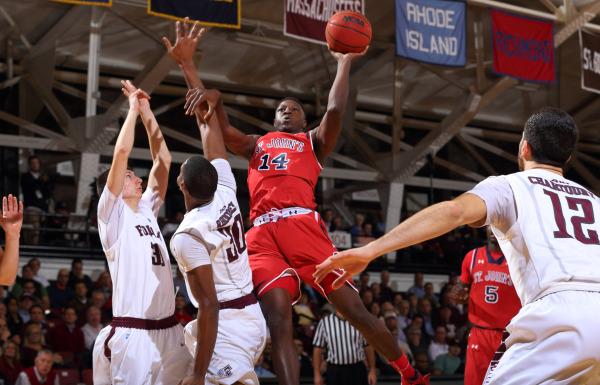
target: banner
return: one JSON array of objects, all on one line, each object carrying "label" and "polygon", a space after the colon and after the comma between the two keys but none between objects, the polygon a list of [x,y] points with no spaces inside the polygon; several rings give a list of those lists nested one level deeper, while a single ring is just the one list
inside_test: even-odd
[{"label": "banner", "polygon": [[600,94],[600,36],[598,35],[587,32],[580,29],[579,32],[581,59],[581,85],[582,89]]},{"label": "banner", "polygon": [[175,20],[182,20],[187,16],[193,21],[197,21],[206,26],[226,27],[240,29],[241,25],[241,0],[148,0],[148,14]]},{"label": "banner", "polygon": [[112,0],[51,0],[54,2],[72,4],[82,5],[101,6],[111,7],[112,5]]},{"label": "banner", "polygon": [[396,0],[396,55],[418,61],[434,64],[450,66],[464,66],[466,62],[466,3],[458,1],[430,0]]},{"label": "banner", "polygon": [[328,19],[335,13],[341,11],[353,11],[365,14],[364,0],[285,0],[284,17],[284,35],[316,43],[326,44],[325,35],[325,30]]},{"label": "banner", "polygon": [[493,68],[496,73],[502,74],[525,80],[544,82],[554,82],[556,78],[555,74],[554,57],[553,23],[549,21],[544,21],[515,15],[496,10],[491,10],[492,26],[493,54]]}]

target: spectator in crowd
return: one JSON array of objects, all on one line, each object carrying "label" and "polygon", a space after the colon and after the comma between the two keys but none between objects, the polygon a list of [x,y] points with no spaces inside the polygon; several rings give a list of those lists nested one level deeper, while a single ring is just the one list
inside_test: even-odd
[{"label": "spectator in crowd", "polygon": [[385,234],[385,229],[386,225],[385,220],[385,215],[383,211],[379,211],[377,215],[377,220],[375,224],[374,231],[374,235],[375,237],[379,237]]},{"label": "spectator in crowd", "polygon": [[347,228],[344,225],[343,220],[344,219],[340,216],[335,216],[329,230],[332,231],[343,231]]},{"label": "spectator in crowd", "polygon": [[0,374],[4,377],[5,385],[14,385],[20,373],[23,369],[20,360],[19,346],[13,341],[9,340],[3,343],[3,352],[0,358]]},{"label": "spectator in crowd", "polygon": [[180,293],[178,292],[175,299],[175,316],[182,326],[184,326],[188,323],[193,320],[192,314],[190,313],[187,305],[185,301],[185,297]]},{"label": "spectator in crowd", "polygon": [[34,295],[39,298],[41,298],[47,294],[46,289],[39,283],[34,280],[34,272],[32,268],[27,264],[22,266],[21,277],[17,277],[16,281],[12,288],[11,293],[16,298],[20,297],[23,293],[23,287],[26,282],[32,282],[35,291]]},{"label": "spectator in crowd", "polygon": [[452,310],[447,306],[442,306],[438,311],[438,320],[436,323],[437,326],[444,326],[447,331],[447,337],[452,339],[455,338],[459,327],[452,319]]},{"label": "spectator in crowd", "polygon": [[437,296],[434,292],[434,287],[432,283],[431,282],[427,282],[424,286],[424,288],[425,294],[423,298],[429,300],[431,306],[435,309],[439,308],[440,304]]},{"label": "spectator in crowd", "polygon": [[402,299],[397,307],[398,311],[398,326],[400,329],[404,329],[408,327],[411,322],[411,318],[409,316],[410,309],[410,305],[408,301],[403,299],[403,301]]},{"label": "spectator in crowd", "polygon": [[332,209],[325,209],[322,213],[321,217],[324,223],[325,227],[328,231],[333,231],[332,228],[334,225],[333,221],[334,219],[334,213]]},{"label": "spectator in crowd", "polygon": [[31,268],[33,272],[33,278],[34,280],[42,285],[42,287],[46,288],[51,285],[50,284],[47,278],[40,272],[41,268],[41,262],[39,258],[35,257],[31,259],[30,259],[28,263],[28,264]]},{"label": "spectator in crowd", "polygon": [[379,283],[375,282],[371,284],[371,290],[373,294],[373,300],[376,302],[382,302],[381,295],[381,287]]},{"label": "spectator in crowd", "polygon": [[67,269],[60,269],[57,274],[57,278],[55,283],[48,288],[48,292],[52,308],[57,309],[61,309],[68,305],[69,301],[73,298],[73,292],[69,286],[68,288],[69,273]]},{"label": "spectator in crowd", "polygon": [[35,385],[39,384],[58,385],[60,384],[58,375],[52,370],[53,362],[53,355],[51,351],[47,350],[40,350],[35,359],[35,365],[32,367],[24,370],[20,373],[15,385]]},{"label": "spectator in crowd", "polygon": [[24,199],[24,222],[30,224],[34,230],[24,232],[25,242],[35,245],[39,243],[40,234],[39,230],[45,213],[47,213],[51,197],[51,186],[47,175],[41,173],[41,163],[39,158],[35,155],[29,157],[29,171],[21,176],[21,191]]},{"label": "spectator in crowd", "polygon": [[35,304],[30,307],[29,311],[30,319],[29,323],[35,323],[39,325],[42,331],[43,336],[45,336],[50,326],[47,322],[42,305]]},{"label": "spectator in crowd", "polygon": [[366,341],[359,331],[337,312],[326,316],[319,321],[313,342],[313,363],[314,385],[324,385],[321,367],[323,350],[327,351],[327,360],[326,383],[340,385],[375,385],[376,381],[375,354],[371,346],[367,346]]},{"label": "spectator in crowd", "polygon": [[370,307],[369,310],[371,313],[372,314],[377,317],[380,317],[381,313],[382,313],[381,308],[381,307],[378,302],[373,302]]},{"label": "spectator in crowd", "polygon": [[84,337],[84,345],[85,349],[91,353],[94,345],[94,342],[100,331],[104,326],[101,320],[101,312],[99,308],[93,305],[88,307],[86,313],[86,319],[87,321],[81,329]]},{"label": "spectator in crowd", "polygon": [[417,298],[418,299],[419,299],[423,298],[425,294],[424,283],[424,277],[422,272],[417,272],[414,276],[414,282],[413,286],[409,288],[407,292],[410,294],[415,294]]},{"label": "spectator in crowd", "polygon": [[385,270],[382,270],[380,274],[380,282],[381,294],[380,296],[382,301],[388,301],[392,302],[394,299],[394,292],[390,286],[390,275],[389,271]]},{"label": "spectator in crowd", "polygon": [[74,284],[74,296],[69,302],[68,306],[74,308],[80,321],[80,326],[84,323],[86,310],[89,305],[88,296],[88,289],[84,281],[80,280]]},{"label": "spectator in crowd", "polygon": [[36,302],[35,297],[25,293],[20,296],[18,304],[18,312],[21,317],[24,323],[30,322],[30,314],[29,310]]},{"label": "spectator in crowd", "polygon": [[108,271],[102,271],[99,275],[95,284],[95,288],[102,291],[105,295],[107,299],[111,297],[112,293],[112,281],[110,275]]},{"label": "spectator in crowd", "polygon": [[299,339],[295,338],[294,342],[298,356],[299,361],[300,373],[300,377],[309,377],[313,374],[312,361],[309,354],[305,351],[303,342]]},{"label": "spectator in crowd", "polygon": [[73,258],[71,266],[71,270],[69,274],[68,285],[71,289],[74,289],[76,283],[83,280],[88,290],[88,292],[92,290],[94,285],[90,277],[83,272],[83,262],[81,258]]},{"label": "spectator in crowd", "polygon": [[449,345],[448,353],[439,355],[436,359],[434,365],[433,375],[450,375],[460,373],[464,370],[464,366],[460,357],[461,349],[459,342],[456,340],[452,340]]},{"label": "spectator in crowd", "polygon": [[423,374],[423,375],[431,373],[431,363],[429,360],[427,352],[423,351],[418,351],[414,356],[415,364],[415,368],[419,370],[419,372]]},{"label": "spectator in crowd", "polygon": [[0,344],[4,345],[4,343],[8,341],[11,335],[6,319],[4,317],[0,317]]},{"label": "spectator in crowd", "polygon": [[434,336],[435,332],[433,326],[432,308],[431,304],[429,300],[425,298],[421,298],[418,302],[418,313],[423,319],[423,328],[426,334],[427,334],[426,339],[427,341]]},{"label": "spectator in crowd", "polygon": [[410,326],[407,332],[407,341],[413,356],[416,361],[417,353],[421,352],[425,352],[427,356],[427,345],[422,336],[422,330],[417,324]]},{"label": "spectator in crowd", "polygon": [[11,335],[17,335],[21,333],[24,323],[19,313],[18,303],[17,299],[13,297],[9,297],[6,301],[6,306],[7,310],[6,319],[8,327],[10,331]]},{"label": "spectator in crowd", "polygon": [[417,312],[418,298],[416,294],[412,293],[408,293],[407,298],[410,307],[409,314],[412,318]]},{"label": "spectator in crowd", "polygon": [[434,362],[438,356],[444,354],[448,352],[448,345],[446,341],[447,337],[447,332],[445,326],[437,326],[435,330],[435,334],[433,339],[431,342],[428,350],[430,359]]},{"label": "spectator in crowd", "polygon": [[103,291],[97,289],[92,292],[90,301],[90,305],[96,307],[100,310],[101,314],[101,321],[103,324],[107,324],[111,321],[112,317],[112,312],[110,304],[107,299]]},{"label": "spectator in crowd", "polygon": [[81,360],[81,356],[85,349],[84,336],[82,331],[77,325],[77,313],[74,307],[66,307],[64,310],[63,323],[55,326],[48,331],[47,339],[48,345],[62,356],[63,360],[63,365],[67,367],[77,367]]},{"label": "spectator in crowd", "polygon": [[40,351],[48,348],[44,343],[44,341],[41,326],[36,323],[28,323],[25,327],[23,338],[23,344],[21,350],[21,362],[24,367],[30,367],[34,365],[35,358]]},{"label": "spectator in crowd", "polygon": [[362,214],[359,213],[355,214],[355,221],[350,230],[352,237],[356,237],[364,235],[363,234],[363,226],[365,222],[365,216]]},{"label": "spectator in crowd", "polygon": [[360,293],[364,292],[364,291],[369,289],[369,283],[370,279],[368,271],[364,271],[360,273],[359,277],[358,288]]},{"label": "spectator in crowd", "polygon": [[367,289],[361,292],[361,298],[366,308],[369,309],[374,301],[374,298],[373,293],[371,289]]}]

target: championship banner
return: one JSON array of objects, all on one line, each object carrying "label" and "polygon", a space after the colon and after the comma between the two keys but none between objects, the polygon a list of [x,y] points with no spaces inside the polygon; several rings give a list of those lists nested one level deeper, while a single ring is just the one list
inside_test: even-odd
[{"label": "championship banner", "polygon": [[70,4],[82,5],[99,6],[111,7],[112,5],[112,0],[51,0],[54,2]]},{"label": "championship banner", "polygon": [[185,17],[189,17],[191,21],[197,21],[206,26],[223,27],[241,29],[241,6],[242,0],[148,0],[148,14],[161,17],[182,21]]},{"label": "championship banner", "polygon": [[284,17],[284,35],[320,44],[326,44],[325,35],[325,28],[330,17],[335,13],[341,11],[353,11],[365,14],[365,9],[364,0],[285,0]]},{"label": "championship banner", "polygon": [[466,3],[461,1],[427,0],[396,0],[396,55],[421,62],[449,66],[464,66],[466,62]]},{"label": "championship banner", "polygon": [[587,32],[580,29],[579,32],[581,59],[581,88],[591,92],[600,93],[600,36],[598,35]]},{"label": "championship banner", "polygon": [[554,55],[553,22],[545,21],[519,16],[496,10],[491,10],[492,26],[493,54],[493,68],[496,73],[502,74],[525,80],[543,82],[554,82],[556,78],[555,74]]}]

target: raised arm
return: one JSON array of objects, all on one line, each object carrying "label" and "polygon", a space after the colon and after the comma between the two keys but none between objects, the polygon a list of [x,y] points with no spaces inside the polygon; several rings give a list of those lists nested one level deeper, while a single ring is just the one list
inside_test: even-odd
[{"label": "raised arm", "polygon": [[[168,179],[172,158],[157,121],[150,107],[149,99],[143,98],[139,100],[140,107],[139,112],[148,137],[153,164],[152,168],[149,175],[148,186],[154,191],[158,191],[160,198],[164,201],[168,184]],[[129,82],[124,87],[129,95],[138,89]]]},{"label": "raised arm", "polygon": [[127,170],[128,160],[130,154],[133,147],[135,134],[135,127],[140,107],[140,99],[149,98],[147,94],[140,90],[131,93],[125,88],[133,85],[128,81],[122,81],[123,86],[122,90],[129,100],[129,110],[124,123],[120,131],[115,145],[111,167],[107,179],[107,187],[113,195],[117,196],[121,194],[123,188],[125,176]]},{"label": "raised arm", "polygon": [[439,203],[424,209],[401,223],[388,233],[380,238],[362,247],[341,252],[329,258],[317,267],[315,277],[318,282],[325,277],[328,273],[337,268],[343,268],[346,272],[334,282],[333,286],[337,288],[341,287],[347,279],[351,279],[356,274],[364,270],[370,261],[384,254],[416,244],[436,237],[446,233],[453,229],[463,225],[483,225],[487,215],[486,203],[475,194],[466,193],[453,200]]},{"label": "raised arm", "polygon": [[4,252],[0,249],[0,285],[7,286],[11,286],[15,281],[17,273],[19,257],[19,248],[20,234],[23,218],[23,202],[18,202],[16,197],[10,195],[2,198],[2,212],[0,216],[0,225],[3,229],[5,233],[5,248]]},{"label": "raised arm", "polygon": [[[176,22],[176,40],[173,45],[166,37],[163,37],[163,41],[169,54],[177,63],[183,72],[188,88],[195,89],[200,92],[204,91],[205,87],[198,74],[194,59],[194,54],[201,38],[206,32],[206,28],[201,28],[197,23],[190,29],[188,23]],[[228,148],[235,154],[249,159],[253,152],[257,136],[253,135],[246,135],[230,124],[228,117],[219,94],[218,102],[213,105],[222,131],[223,138]],[[203,117],[208,111],[208,106],[203,103],[199,103],[193,107],[194,112],[198,107]]]},{"label": "raised arm", "polygon": [[342,128],[343,117],[345,112],[349,93],[349,75],[352,62],[365,54],[368,49],[368,47],[361,53],[355,53],[343,54],[335,52],[331,52],[333,56],[337,59],[337,69],[336,76],[329,94],[327,110],[319,126],[313,130],[313,141],[317,157],[321,163],[333,151]]}]

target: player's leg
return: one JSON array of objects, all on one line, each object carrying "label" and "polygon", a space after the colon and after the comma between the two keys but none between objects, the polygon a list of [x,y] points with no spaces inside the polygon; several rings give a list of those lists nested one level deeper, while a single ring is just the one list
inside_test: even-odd
[{"label": "player's leg", "polygon": [[108,345],[111,355],[110,365],[113,385],[144,384],[154,384],[160,363],[160,352],[154,344],[148,334],[147,330],[124,328],[117,328]]},{"label": "player's leg", "polygon": [[193,367],[192,357],[185,345],[184,340],[184,333],[182,325],[177,325],[171,328],[160,330],[155,330],[149,331],[150,338],[158,348],[160,353],[160,366],[156,375],[156,379],[155,385],[163,385],[176,384],[183,378],[190,374]]},{"label": "player's leg", "polygon": [[105,348],[104,343],[110,332],[111,326],[109,325],[102,329],[95,340],[93,350],[93,383],[97,385],[108,385],[112,384],[110,368],[110,362],[105,355]]},{"label": "player's leg", "polygon": [[493,330],[489,330],[473,327],[469,333],[466,356],[466,363],[464,377],[465,385],[481,385],[494,354],[498,349],[502,341],[502,332]]},{"label": "player's leg", "polygon": [[271,336],[273,365],[279,384],[286,385],[297,385],[299,381],[299,363],[293,340],[292,309],[291,304],[298,300],[300,295],[299,286],[299,279],[294,271],[279,253],[279,249],[275,240],[274,227],[280,223],[272,223],[253,228],[248,232],[246,238],[248,246],[249,258],[252,271],[254,287]]}]

